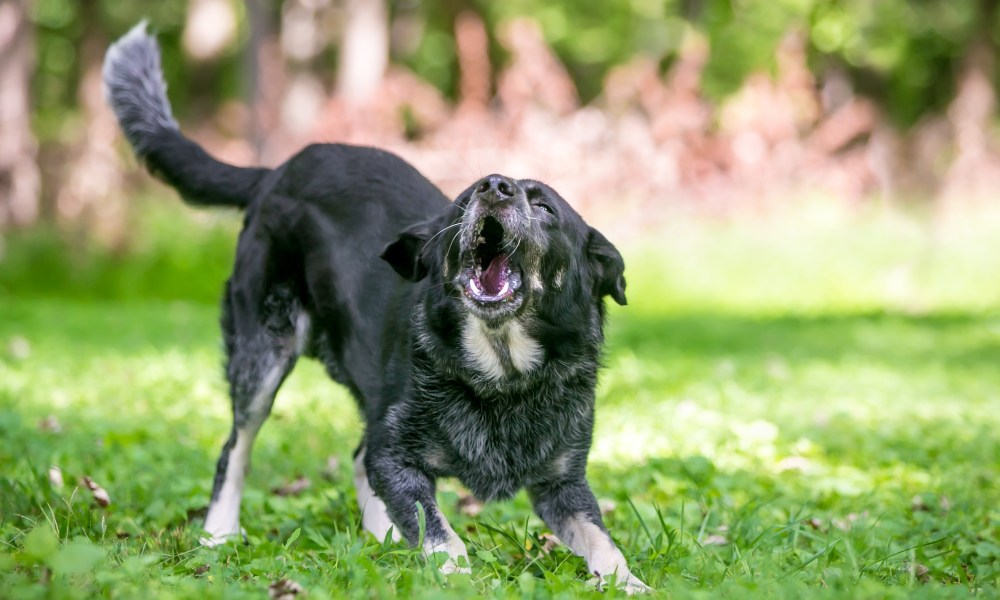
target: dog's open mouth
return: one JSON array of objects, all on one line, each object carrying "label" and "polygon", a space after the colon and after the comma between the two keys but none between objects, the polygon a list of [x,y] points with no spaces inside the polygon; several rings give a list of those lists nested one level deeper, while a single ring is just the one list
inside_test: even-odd
[{"label": "dog's open mouth", "polygon": [[508,248],[510,241],[505,239],[504,228],[495,217],[487,216],[480,224],[479,234],[473,243],[474,247],[466,253],[466,267],[461,276],[466,296],[482,304],[490,304],[511,301],[521,286],[521,271],[512,261]]}]

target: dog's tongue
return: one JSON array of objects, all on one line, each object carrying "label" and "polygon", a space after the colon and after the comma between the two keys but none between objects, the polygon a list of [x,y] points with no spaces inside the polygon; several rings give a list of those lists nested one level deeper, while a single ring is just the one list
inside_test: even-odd
[{"label": "dog's tongue", "polygon": [[488,267],[481,272],[480,281],[484,291],[489,294],[495,296],[499,294],[503,288],[507,278],[508,257],[504,254],[500,254],[493,258]]}]

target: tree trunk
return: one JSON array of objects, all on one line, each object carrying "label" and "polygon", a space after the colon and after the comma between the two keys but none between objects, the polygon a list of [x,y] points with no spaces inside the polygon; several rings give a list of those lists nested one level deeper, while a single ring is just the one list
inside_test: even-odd
[{"label": "tree trunk", "polygon": [[26,15],[28,0],[0,0],[0,230],[14,226],[25,226],[38,219],[40,178],[36,159],[37,147],[30,128],[30,81],[33,68],[33,45],[32,26]]},{"label": "tree trunk", "polygon": [[389,28],[387,7],[384,0],[347,0],[344,32],[338,67],[337,90],[349,106],[362,106],[371,101],[382,80],[388,63],[389,51]]}]

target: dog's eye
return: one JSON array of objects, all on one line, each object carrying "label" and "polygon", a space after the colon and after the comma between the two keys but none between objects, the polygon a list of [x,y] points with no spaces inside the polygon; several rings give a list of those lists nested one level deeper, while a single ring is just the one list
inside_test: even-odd
[{"label": "dog's eye", "polygon": [[542,203],[533,204],[534,208],[539,209],[549,214],[555,214],[551,207],[546,204]]}]

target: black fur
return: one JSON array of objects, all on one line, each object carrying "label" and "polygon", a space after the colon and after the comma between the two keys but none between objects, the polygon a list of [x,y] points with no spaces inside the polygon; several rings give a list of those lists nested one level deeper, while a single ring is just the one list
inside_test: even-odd
[{"label": "black fur", "polygon": [[[275,170],[237,168],[214,161],[162,116],[166,98],[145,97],[135,91],[159,73],[117,65],[149,64],[149,37],[129,35],[109,57],[105,73],[112,102],[136,152],[192,203],[243,206],[246,216],[224,301],[223,322],[235,426],[220,458],[213,499],[226,477],[226,464],[239,430],[257,431],[269,412],[274,391],[302,353],[322,361],[331,377],[352,391],[367,423],[361,444],[371,485],[406,539],[417,542],[417,501],[427,513],[427,540],[445,539],[447,525],[434,515],[436,478],[455,475],[482,500],[507,498],[526,487],[538,512],[558,533],[579,515],[603,530],[598,506],[584,478],[594,419],[594,394],[603,340],[604,296],[626,304],[623,258],[609,241],[586,223],[554,190],[541,182],[490,176],[473,184],[453,202],[403,160],[382,150],[333,144],[309,146]],[[498,253],[507,258],[503,300],[478,300],[469,277],[483,287]]]}]

